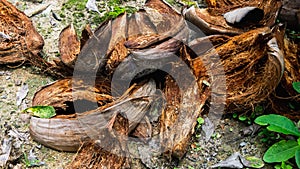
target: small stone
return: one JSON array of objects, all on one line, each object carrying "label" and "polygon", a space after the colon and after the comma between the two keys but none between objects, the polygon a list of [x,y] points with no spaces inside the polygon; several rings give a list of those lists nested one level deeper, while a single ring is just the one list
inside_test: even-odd
[{"label": "small stone", "polygon": [[16,80],[15,83],[16,86],[20,86],[22,83],[22,81],[20,80]]},{"label": "small stone", "polygon": [[42,147],[41,143],[40,145],[39,143],[37,146],[36,144],[36,148],[41,149]]},{"label": "small stone", "polygon": [[247,143],[246,142],[242,142],[238,145],[241,147],[243,147],[247,145]]},{"label": "small stone", "polygon": [[7,99],[7,95],[2,95],[0,98],[1,99]]},{"label": "small stone", "polygon": [[9,76],[6,76],[5,79],[8,80],[12,77]]}]

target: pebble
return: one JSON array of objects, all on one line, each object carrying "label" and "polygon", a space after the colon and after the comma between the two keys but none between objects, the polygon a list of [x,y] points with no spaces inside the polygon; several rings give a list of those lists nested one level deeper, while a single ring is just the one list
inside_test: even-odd
[{"label": "pebble", "polygon": [[20,86],[22,83],[22,81],[20,80],[16,80],[15,83],[16,86]]},{"label": "pebble", "polygon": [[243,147],[247,145],[247,143],[246,142],[242,142],[238,145],[241,147]]},{"label": "pebble", "polygon": [[2,95],[0,98],[1,99],[7,99],[7,95]]}]

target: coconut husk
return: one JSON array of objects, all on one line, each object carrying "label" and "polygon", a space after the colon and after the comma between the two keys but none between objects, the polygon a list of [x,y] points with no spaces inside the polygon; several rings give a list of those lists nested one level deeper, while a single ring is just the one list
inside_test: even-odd
[{"label": "coconut husk", "polygon": [[92,37],[93,33],[89,24],[87,24],[83,30],[81,34],[80,45],[80,50],[81,50],[88,40],[89,39]]},{"label": "coconut husk", "polygon": [[[126,13],[117,17],[116,19],[102,23],[95,32],[93,36],[86,43],[86,44],[82,49],[78,57],[79,58],[76,63],[76,70],[85,73],[94,74],[98,73],[104,75],[111,76],[114,72],[116,68],[124,59],[128,57],[131,51],[130,49],[143,49],[150,46],[159,44],[159,42],[165,41],[174,36],[183,29],[185,25],[183,17],[177,12],[172,9],[166,2],[158,0],[148,0],[146,3],[144,8],[129,17]],[[176,27],[171,27],[172,25],[176,25]]]},{"label": "coconut husk", "polygon": [[95,141],[91,141],[87,143],[82,147],[80,149],[70,164],[65,168],[76,169],[101,169],[112,168],[116,169],[123,168],[128,165],[125,152],[128,152],[126,145],[126,138],[128,134],[129,128],[129,124],[125,114],[117,113],[113,119],[109,122],[110,126],[103,131],[103,135],[101,135],[101,139]]},{"label": "coconut husk", "polygon": [[[152,98],[151,98],[155,91],[155,83],[151,81],[140,86],[133,86],[126,91],[122,97],[110,103],[98,108],[93,107],[98,104],[87,105],[84,101],[80,103],[73,102],[72,106],[68,107],[64,111],[60,111],[59,115],[49,119],[43,119],[35,117],[31,117],[30,124],[30,132],[31,136],[34,140],[54,149],[62,151],[77,151],[81,144],[89,140],[100,140],[104,130],[105,130],[108,123],[117,113],[124,113],[127,117],[129,121],[129,131],[131,132],[144,117],[148,109],[151,104]],[[64,102],[71,102],[77,100],[79,96],[84,100],[95,99],[95,93],[92,98],[90,94],[91,94],[94,88],[90,89],[82,85],[82,81],[77,81],[81,87],[75,86],[73,90],[76,93],[72,96],[76,97],[71,99],[68,92],[73,89],[68,87],[68,90],[63,90],[69,86],[66,79],[47,86],[38,92],[34,98],[34,103],[36,104],[38,100],[42,100],[46,97],[51,100],[53,98],[46,96],[50,94],[49,91],[55,93],[53,100],[42,105],[59,106],[63,107],[66,103]],[[103,93],[106,90],[105,87]],[[79,111],[86,110],[83,112]]]},{"label": "coconut husk", "polygon": [[140,139],[144,142],[146,143],[150,138],[151,140],[152,134],[152,126],[150,122],[148,117],[146,115],[133,131],[130,135],[131,136],[136,137]]},{"label": "coconut husk", "polygon": [[[166,100],[166,108],[164,109],[160,118],[160,138],[161,144],[163,148],[164,155],[168,157],[175,157],[181,159],[184,155],[186,153],[190,138],[194,132],[194,127],[196,126],[198,117],[201,113],[201,109],[202,109],[209,96],[208,92],[209,92],[208,88],[202,87],[204,86],[198,87],[195,81],[191,83],[185,88],[180,88],[174,79],[169,76],[166,77],[164,92]],[[198,94],[201,93],[201,96]]]},{"label": "coconut husk", "polygon": [[78,55],[80,51],[80,41],[78,40],[76,32],[73,25],[71,24],[62,30],[59,37],[59,48],[61,61],[67,66],[71,68],[74,68],[74,65]]},{"label": "coconut husk", "polygon": [[[233,0],[227,1],[223,0],[219,1],[211,0],[207,0],[208,7],[204,9],[195,8],[193,7],[187,10],[184,15],[186,19],[194,24],[200,28],[204,33],[209,34],[218,34],[218,33],[235,35],[243,33],[252,29],[256,27],[266,27],[274,25],[281,5],[281,1],[277,0],[257,0],[253,1],[243,0]],[[223,15],[226,13],[231,11],[235,9],[243,8],[244,7],[255,7],[262,10],[264,14],[261,20],[252,24],[243,24],[243,26],[239,25],[237,26],[229,24],[226,21]],[[255,18],[256,13],[255,12],[251,18]],[[242,15],[241,13],[237,15]]]},{"label": "coconut husk", "polygon": [[35,65],[39,67],[45,68],[49,66],[42,58],[40,54],[44,44],[44,42],[41,36],[35,29],[31,21],[24,13],[20,11],[14,6],[10,3],[5,0],[0,0],[0,18],[1,16],[0,25],[0,30],[1,34],[0,41],[0,64],[4,64],[19,63],[26,61],[28,61]]},{"label": "coconut husk", "polygon": [[[194,70],[195,77],[201,77],[209,75],[211,86],[217,88],[216,93],[211,94],[223,95],[227,95],[226,104],[226,112],[244,111],[252,108],[256,104],[266,99],[270,93],[274,91],[280,81],[284,69],[283,56],[278,46],[276,46],[276,41],[270,29],[265,27],[253,30],[231,38],[227,43],[215,48],[215,50],[210,51],[192,61],[192,67]],[[218,77],[225,75],[226,79],[226,83],[221,81]],[[222,85],[226,85],[226,91],[221,87]],[[212,79],[215,79],[213,83]]]},{"label": "coconut husk", "polygon": [[[93,87],[92,83],[85,80],[80,79],[64,78],[66,79],[59,80],[44,86],[39,89],[35,94],[32,101],[32,106],[41,105],[49,105],[53,106],[56,110],[65,112],[67,110],[71,110],[74,102],[78,103],[82,102],[82,104],[88,104],[93,105],[93,103],[98,106],[102,106],[112,101],[111,90],[110,86],[110,82],[107,78],[98,79]],[[74,110],[69,113],[70,114],[74,113]],[[84,110],[79,111],[84,113]]]},{"label": "coconut husk", "polygon": [[297,93],[293,87],[293,82],[299,82],[300,80],[300,69],[299,64],[300,66],[299,53],[300,55],[299,45],[296,44],[287,39],[284,39],[283,43],[284,47],[284,56],[285,68],[284,73],[282,79],[275,92],[274,91],[270,97],[270,102],[269,111],[275,113],[280,114],[286,116],[291,119],[295,120],[299,120],[300,118],[300,97],[299,93]]}]

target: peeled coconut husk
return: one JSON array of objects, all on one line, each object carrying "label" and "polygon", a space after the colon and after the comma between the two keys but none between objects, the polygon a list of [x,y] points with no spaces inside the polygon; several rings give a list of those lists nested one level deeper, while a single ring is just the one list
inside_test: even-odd
[{"label": "peeled coconut husk", "polygon": [[269,110],[272,112],[286,116],[294,120],[299,120],[300,118],[300,95],[293,87],[293,82],[299,82],[300,80],[300,61],[299,56],[300,54],[299,45],[296,44],[287,39],[284,39],[283,43],[284,47],[284,51],[285,59],[284,57],[285,65],[285,70],[282,79],[275,92],[274,91],[270,97],[270,99],[271,105],[270,103]]},{"label": "peeled coconut husk", "polygon": [[192,83],[186,90],[179,89],[175,81],[168,75],[166,78],[166,85],[164,91],[167,103],[166,104],[166,108],[164,109],[160,118],[160,138],[161,144],[163,148],[164,155],[168,157],[175,157],[181,159],[185,154],[188,148],[189,142],[194,132],[194,129],[197,123],[197,119],[200,115],[203,107],[209,96],[208,92],[209,92],[208,88],[203,87],[199,88],[196,82]]},{"label": "peeled coconut husk", "polygon": [[[200,28],[204,33],[209,34],[216,34],[218,33],[235,35],[240,34],[256,27],[261,27],[270,26],[274,25],[281,5],[281,1],[277,0],[257,0],[253,1],[243,0],[232,0],[228,1],[222,0],[218,1],[212,0],[207,0],[208,7],[204,9],[196,8],[193,7],[185,11],[184,15],[186,19],[194,24]],[[243,23],[230,24],[226,21],[225,17],[227,12],[232,12],[230,15],[237,15],[231,18],[237,18],[245,15],[245,17],[241,19]],[[233,10],[237,9],[241,9],[245,7],[254,7],[254,9],[247,9],[242,12],[233,12]],[[260,9],[263,13],[261,20],[257,20],[258,14],[261,15]]]},{"label": "peeled coconut husk", "polygon": [[[91,140],[99,140],[109,121],[113,118],[116,113],[124,113],[127,117],[129,121],[129,131],[132,131],[144,117],[153,99],[151,98],[155,91],[155,83],[152,81],[146,83],[142,85],[133,86],[126,91],[123,96],[116,100],[103,106],[98,107],[96,103],[89,105],[91,98],[96,99],[94,98],[98,95],[94,93],[94,88],[90,89],[85,87],[84,85],[80,85],[80,81],[78,82],[81,87],[75,86],[73,90],[73,99],[71,91],[73,89],[69,87],[68,80],[66,79],[45,87],[36,94],[33,101],[34,105],[42,102],[37,102],[42,100],[43,105],[55,106],[56,110],[66,108],[58,112],[59,114],[49,119],[43,119],[36,117],[31,117],[30,124],[30,132],[31,136],[34,140],[54,149],[62,151],[77,151],[82,143]],[[71,102],[70,107],[66,107],[67,102]],[[43,101],[46,97],[49,101],[44,103]],[[53,97],[47,96],[51,93],[54,93]],[[105,86],[103,92],[106,92]]]},{"label": "peeled coconut husk", "polygon": [[[76,63],[76,71],[87,73],[96,73],[105,74],[109,76],[113,74],[116,67],[129,55],[132,50],[148,48],[167,40],[182,30],[185,25],[184,18],[164,1],[156,0],[148,0],[146,3],[144,8],[131,15],[124,14],[119,16],[115,19],[102,23],[95,32],[93,37],[88,40],[82,49],[78,57],[79,58]],[[175,27],[171,26],[175,25]]]},{"label": "peeled coconut husk", "polygon": [[[39,89],[35,94],[33,98],[32,104],[33,106],[40,105],[49,105],[53,106],[57,110],[64,111],[72,109],[73,103],[77,103],[81,102],[86,104],[90,103],[90,104],[94,103],[102,106],[112,101],[110,83],[109,79],[104,78],[96,80],[95,86],[89,84],[93,84],[85,80],[79,79],[65,78],[66,79],[59,80],[44,86]],[[73,112],[69,113],[72,114]]]},{"label": "peeled coconut husk", "polygon": [[62,30],[59,37],[59,45],[60,57],[63,63],[67,66],[71,68],[73,68],[78,55],[80,51],[80,42],[78,39],[74,26],[71,24]]},{"label": "peeled coconut husk", "polygon": [[126,154],[128,151],[126,144],[126,138],[129,132],[129,124],[128,120],[124,114],[117,113],[113,119],[109,122],[110,126],[104,130],[100,140],[94,140],[84,144],[80,149],[72,161],[66,168],[75,169],[98,169],[115,168],[113,169],[125,168],[125,165],[129,167],[127,161]]},{"label": "peeled coconut husk", "polygon": [[35,29],[31,21],[24,13],[20,11],[14,6],[10,3],[5,0],[1,0],[0,3],[0,18],[1,16],[0,25],[0,34],[1,32],[0,41],[0,64],[5,64],[18,63],[26,61],[30,62],[34,65],[36,65],[40,67],[45,68],[49,65],[44,61],[40,55],[42,49],[44,44],[44,42],[41,36]]},{"label": "peeled coconut husk", "polygon": [[[211,85],[217,89],[222,85],[226,85],[226,90],[214,90],[217,92],[211,94],[222,95],[227,95],[226,104],[226,109],[225,113],[243,111],[251,109],[256,104],[266,99],[270,93],[274,91],[280,81],[284,69],[283,56],[270,29],[266,27],[253,30],[231,38],[228,42],[196,58],[192,62],[192,66],[195,76],[199,78],[209,75]],[[225,73],[226,83],[223,81],[219,81],[218,77]],[[212,79],[216,79],[213,82]]]}]

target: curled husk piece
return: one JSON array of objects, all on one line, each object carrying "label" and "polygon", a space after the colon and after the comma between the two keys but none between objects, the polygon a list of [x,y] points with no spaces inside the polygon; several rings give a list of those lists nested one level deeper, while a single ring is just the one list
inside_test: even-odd
[{"label": "curled husk piece", "polygon": [[299,45],[296,44],[287,39],[284,39],[283,43],[284,47],[284,51],[285,59],[284,57],[285,67],[284,73],[280,83],[276,89],[276,91],[274,91],[270,97],[270,102],[269,111],[286,116],[291,119],[295,120],[299,120],[300,118],[300,96],[297,92],[293,87],[293,82],[299,82],[300,80],[300,69],[299,64],[300,66],[299,53],[300,55]]},{"label": "curled husk piece", "polygon": [[[40,105],[47,105],[52,106],[58,111],[62,111],[66,114],[73,114],[74,112],[73,108],[74,103],[81,104],[79,103],[93,105],[98,106],[96,105],[102,106],[112,101],[112,97],[110,96],[111,90],[110,85],[110,81],[105,78],[99,78],[96,82],[92,82],[87,80],[80,79],[64,78],[66,79],[59,80],[44,86],[39,89],[35,94],[33,98],[32,104],[33,106]],[[84,112],[84,110],[80,110],[79,112]],[[68,109],[70,112],[66,112]]]},{"label": "curled husk piece", "polygon": [[[184,15],[186,19],[200,28],[204,33],[209,34],[216,34],[218,33],[235,35],[240,34],[249,30],[256,27],[262,27],[269,26],[269,27],[274,25],[281,5],[281,1],[277,0],[262,0],[248,1],[244,0],[240,1],[234,0],[227,1],[223,0],[218,1],[212,0],[207,0],[208,7],[204,9],[196,8],[193,7],[185,11]],[[234,24],[228,22],[229,20],[234,22]],[[232,17],[234,19],[228,19]],[[237,24],[236,21],[240,21]]]},{"label": "curled husk piece", "polygon": [[[155,83],[151,81],[141,86],[132,87],[125,92],[127,94],[111,103],[94,109],[95,104],[90,106],[85,103],[83,104],[73,102],[75,109],[70,112],[69,109],[64,110],[65,114],[59,115],[49,119],[42,119],[35,117],[31,117],[30,124],[30,133],[33,139],[51,148],[63,151],[77,151],[82,143],[91,139],[96,140],[100,139],[102,133],[107,127],[108,123],[114,116],[118,112],[126,114],[129,121],[129,130],[132,131],[145,115],[151,103],[152,98],[151,98],[155,90]],[[52,102],[48,102],[48,105],[52,106],[56,105],[64,105],[65,100],[63,100],[65,95],[69,95],[68,91],[62,90],[55,91],[55,88],[61,85],[59,81],[46,87],[37,93],[34,99],[39,100],[37,97],[41,98],[50,93],[47,91],[52,91],[58,96],[64,96],[62,97],[56,97]],[[80,93],[81,98],[79,99],[89,100],[91,91],[86,91],[89,94],[85,94],[85,90]],[[85,112],[77,112],[76,108],[81,109],[84,107]],[[63,98],[58,101],[57,98]],[[73,98],[74,101],[79,98]],[[59,103],[60,100],[63,103]]]}]

